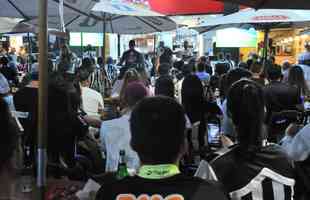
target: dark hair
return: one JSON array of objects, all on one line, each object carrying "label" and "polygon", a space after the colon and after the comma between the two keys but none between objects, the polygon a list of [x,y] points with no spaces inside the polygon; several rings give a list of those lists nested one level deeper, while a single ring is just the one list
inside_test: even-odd
[{"label": "dark hair", "polygon": [[261,145],[262,139],[262,131],[265,112],[264,109],[265,104],[264,99],[263,91],[262,87],[255,82],[247,79],[243,79],[233,84],[228,93],[227,102],[227,113],[231,118],[236,128],[237,133],[237,137],[239,144],[249,150],[252,147],[257,147]]},{"label": "dark hair", "polygon": [[3,66],[7,66],[9,62],[8,58],[4,56],[0,58],[0,64],[5,65]]},{"label": "dark hair", "polygon": [[204,72],[206,67],[205,68],[205,63],[198,63],[198,64],[197,68],[198,72]]},{"label": "dark hair", "polygon": [[186,64],[183,66],[182,72],[184,76],[190,75],[193,71],[194,70],[192,65]]},{"label": "dark hair", "polygon": [[135,47],[136,43],[135,44],[135,40],[130,40],[129,43],[130,48],[131,47]]},{"label": "dark hair", "polygon": [[246,62],[247,66],[246,70],[247,68],[249,70],[253,63],[254,62],[253,59],[248,59]]},{"label": "dark hair", "polygon": [[292,67],[290,63],[291,62],[285,61],[282,66],[283,71],[284,70],[287,70],[291,68]]},{"label": "dark hair", "polygon": [[175,66],[173,67],[181,71],[182,70],[184,65],[184,61],[182,60],[174,62],[173,66]]},{"label": "dark hair", "polygon": [[270,65],[267,69],[267,75],[269,80],[274,81],[282,78],[282,76],[281,67],[277,65]]},{"label": "dark hair", "polygon": [[79,72],[79,77],[78,77],[80,82],[83,82],[89,79],[90,74],[88,70],[86,69],[80,69]]},{"label": "dark hair", "polygon": [[304,76],[304,72],[302,68],[299,66],[298,65],[291,67],[289,70],[288,79],[288,83],[291,85],[297,86],[299,88],[303,95],[305,95],[309,93],[309,89],[306,81]]},{"label": "dark hair", "polygon": [[169,97],[174,98],[175,98],[175,87],[172,78],[169,76],[161,76],[156,80],[155,87],[155,95],[160,95]]},{"label": "dark hair", "polygon": [[205,63],[206,64],[208,60],[206,56],[201,56],[199,59],[200,64],[201,63]]},{"label": "dark hair", "polygon": [[102,57],[98,57],[97,60],[97,64],[100,65],[104,64],[104,61]]},{"label": "dark hair", "polygon": [[226,81],[226,93],[228,89],[236,82],[243,78],[250,78],[252,76],[251,72],[245,69],[239,68],[237,68],[232,70],[227,74]]},{"label": "dark hair", "polygon": [[262,64],[258,62],[255,62],[251,65],[250,70],[252,73],[256,73],[257,74],[262,72],[263,68]]},{"label": "dark hair", "polygon": [[17,136],[18,130],[12,119],[8,106],[4,99],[0,97],[0,128],[1,132],[0,149],[0,170],[2,170],[4,166],[12,157],[17,144]]},{"label": "dark hair", "polygon": [[95,67],[93,63],[93,60],[92,59],[87,57],[88,58],[85,58],[82,60],[82,64],[80,68],[82,69],[86,69],[91,73],[93,73],[95,69]]},{"label": "dark hair", "polygon": [[168,63],[164,63],[160,64],[158,68],[158,72],[160,76],[164,75],[168,75],[171,68],[171,65]]},{"label": "dark hair", "polygon": [[219,52],[218,57],[219,60],[224,59],[224,53],[220,53]]},{"label": "dark hair", "polygon": [[202,119],[197,119],[198,114],[200,118],[202,113],[204,113],[203,109],[204,99],[204,93],[203,86],[199,78],[195,75],[189,75],[187,76],[186,76],[182,84],[182,88],[181,92],[182,98],[182,102],[183,106],[191,121],[192,122],[196,122],[196,120],[200,120]]},{"label": "dark hair", "polygon": [[215,66],[215,73],[219,76],[220,76],[228,72],[230,68],[228,63],[217,63]]},{"label": "dark hair", "polygon": [[185,114],[181,105],[178,104],[174,99],[166,97],[159,96],[144,99],[139,103],[137,105],[132,112],[130,122],[130,127],[132,136],[131,143],[132,148],[137,152],[142,163],[151,164],[164,164],[176,162],[178,157],[181,152],[184,145],[185,137]]},{"label": "dark hair", "polygon": [[225,56],[226,60],[230,60],[231,58],[231,54],[226,54]]}]

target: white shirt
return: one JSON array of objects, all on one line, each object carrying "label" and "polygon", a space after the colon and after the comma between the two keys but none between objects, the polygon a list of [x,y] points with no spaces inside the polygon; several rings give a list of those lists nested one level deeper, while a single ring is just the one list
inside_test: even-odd
[{"label": "white shirt", "polygon": [[138,156],[136,152],[131,148],[130,143],[131,137],[129,121],[130,117],[130,113],[128,113],[117,119],[102,122],[100,132],[100,136],[102,145],[106,150],[106,172],[110,172],[117,171],[119,159],[119,154],[120,150],[125,150],[126,154],[125,156],[125,160],[129,169],[133,169],[138,170],[140,165],[140,161]]},{"label": "white shirt", "polygon": [[309,135],[310,128],[310,124],[308,124],[302,129],[293,137],[289,136],[285,136],[281,143],[283,143],[281,145],[291,159],[295,161],[304,161],[309,158],[310,154],[310,133]]},{"label": "white shirt", "polygon": [[82,87],[82,96],[83,108],[86,113],[91,116],[99,116],[98,111],[99,107],[103,108],[104,106],[103,99],[102,95],[98,92],[90,88],[86,87]]}]

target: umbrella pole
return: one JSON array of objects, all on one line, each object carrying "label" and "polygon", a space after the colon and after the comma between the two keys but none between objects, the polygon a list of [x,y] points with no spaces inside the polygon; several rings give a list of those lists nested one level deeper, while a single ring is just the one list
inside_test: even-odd
[{"label": "umbrella pole", "polygon": [[38,131],[37,168],[37,188],[38,190],[37,195],[38,195],[36,199],[44,200],[44,196],[46,184],[46,171],[47,155],[46,151],[47,133],[47,105],[48,97],[47,99],[48,91],[47,93],[48,85],[48,72],[47,68],[48,52],[48,47],[47,16],[47,12],[48,0],[40,0],[38,4],[39,8],[39,69],[39,86],[38,121]]},{"label": "umbrella pole", "polygon": [[118,46],[118,52],[117,50],[118,54],[117,53],[118,57],[119,59],[121,55],[120,56],[121,52],[121,43],[120,45],[121,39],[121,35],[119,34],[117,34]]},{"label": "umbrella pole", "polygon": [[264,67],[266,63],[268,58],[268,54],[269,40],[269,33],[270,29],[269,28],[265,28],[264,33],[264,44],[263,55],[263,59]]},{"label": "umbrella pole", "polygon": [[103,20],[103,57],[102,55],[104,63],[106,63],[106,13],[104,13]]},{"label": "umbrella pole", "polygon": [[30,72],[31,68],[31,63],[32,65],[31,61],[32,51],[30,34],[28,31],[27,35],[28,45],[28,57],[27,61],[28,59],[27,68],[27,72]]}]

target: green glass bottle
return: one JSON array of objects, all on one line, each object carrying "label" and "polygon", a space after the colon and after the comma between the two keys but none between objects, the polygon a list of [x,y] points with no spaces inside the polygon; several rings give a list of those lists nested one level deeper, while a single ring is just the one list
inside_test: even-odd
[{"label": "green glass bottle", "polygon": [[116,176],[117,179],[120,180],[128,176],[129,176],[128,170],[127,169],[127,165],[125,159],[125,150],[120,150],[119,157],[119,161],[118,168]]}]

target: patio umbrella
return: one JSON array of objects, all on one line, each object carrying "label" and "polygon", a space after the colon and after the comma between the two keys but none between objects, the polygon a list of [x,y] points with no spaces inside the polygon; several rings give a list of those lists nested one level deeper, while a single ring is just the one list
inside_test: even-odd
[{"label": "patio umbrella", "polygon": [[218,29],[230,27],[241,27],[247,25],[253,26],[257,29],[264,30],[265,34],[264,41],[264,52],[263,56],[264,62],[267,58],[268,39],[270,28],[293,27],[302,27],[310,25],[310,11],[302,10],[285,10],[263,9],[258,10],[250,9],[245,9],[233,14],[222,17],[219,17],[208,21],[194,28],[195,29],[200,32],[205,32],[212,29]]},{"label": "patio umbrella", "polygon": [[18,18],[12,18],[4,17],[0,17],[0,33],[2,33],[11,32],[14,28],[15,27],[19,24],[19,22],[23,20],[24,19]]},{"label": "patio umbrella", "polygon": [[[176,29],[176,23],[168,17],[156,12],[150,10],[146,8],[139,7],[119,1],[112,1],[104,0],[94,5],[93,10],[87,13],[83,13],[65,24],[66,28],[67,29],[73,32],[87,32],[100,33],[104,32],[106,33],[129,34],[145,34],[157,32],[170,31]],[[54,21],[57,23],[49,23],[49,28],[57,28],[59,24],[57,21],[57,16],[53,17],[48,17],[51,19],[48,21]],[[32,24],[37,25],[38,23],[37,19],[33,19],[26,22]]]},{"label": "patio umbrella", "polygon": [[303,9],[310,9],[310,5],[309,0],[293,0],[295,1],[287,0],[217,0],[220,1],[229,2],[231,3],[243,5],[258,9]]},{"label": "patio umbrella", "polygon": [[[38,19],[38,8],[37,6],[40,0],[0,0],[1,9],[0,16],[1,17],[22,18],[26,20]],[[73,20],[77,17],[84,13],[88,13],[92,8],[98,0],[64,0],[64,23],[67,23]],[[48,0],[48,6],[47,10],[48,16],[48,22],[50,26],[52,25],[56,28],[61,30],[61,15],[59,7],[59,0]]]}]

